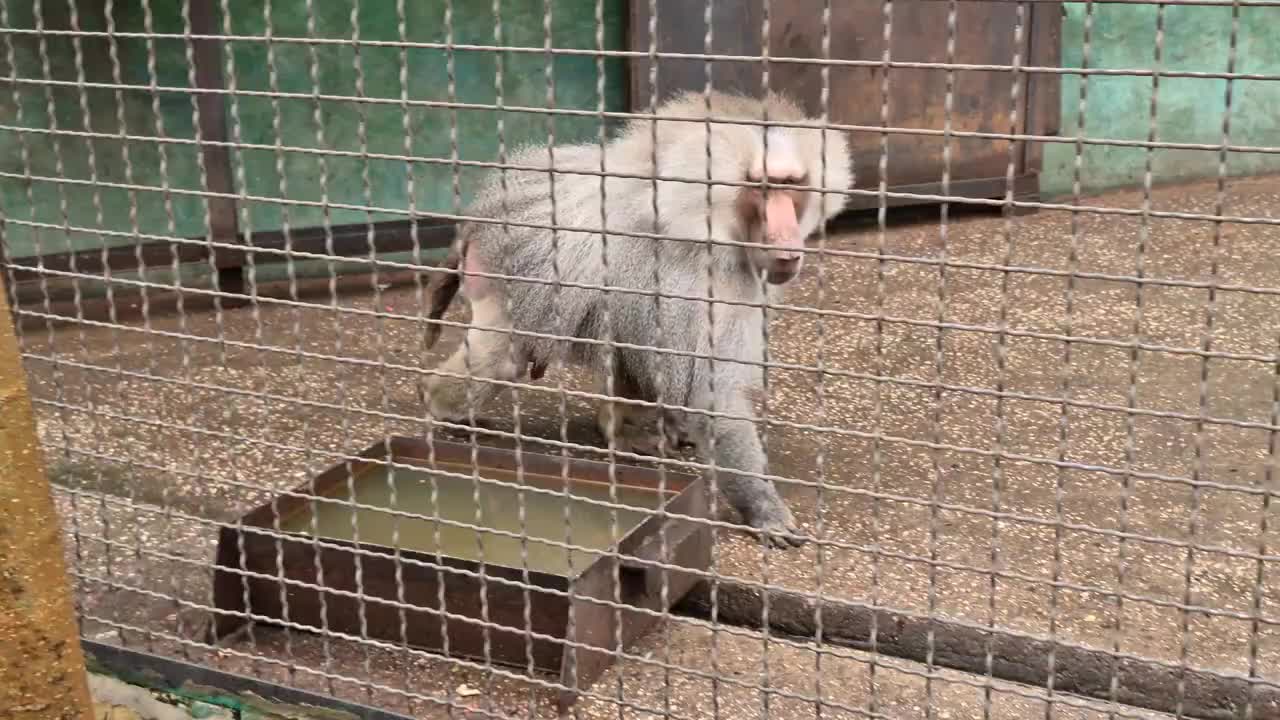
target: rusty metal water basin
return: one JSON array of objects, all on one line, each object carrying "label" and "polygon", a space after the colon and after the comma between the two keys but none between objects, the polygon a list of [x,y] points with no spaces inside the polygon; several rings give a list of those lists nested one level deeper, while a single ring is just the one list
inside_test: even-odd
[{"label": "rusty metal water basin", "polygon": [[695,585],[710,563],[711,547],[707,488],[701,477],[677,472],[592,461],[459,443],[394,436],[319,474],[313,480],[254,509],[220,532],[215,575],[215,637],[222,638],[253,622],[382,641],[554,676],[566,689],[559,694],[566,707],[615,660],[619,637],[624,648],[649,630]]}]

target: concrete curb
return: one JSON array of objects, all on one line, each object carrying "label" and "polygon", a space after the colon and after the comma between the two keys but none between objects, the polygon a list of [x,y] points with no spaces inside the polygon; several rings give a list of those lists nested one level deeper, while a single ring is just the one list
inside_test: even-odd
[{"label": "concrete curb", "polygon": [[[1111,681],[1117,675],[1116,703],[1205,720],[1280,720],[1280,688],[1275,684],[1125,657],[1106,652],[998,630],[988,631],[935,619],[833,600],[823,600],[821,641],[923,663],[929,659],[928,632],[933,631],[933,665],[1043,688],[1049,685],[1048,657],[1054,651],[1053,690],[1107,701],[1112,700]],[[776,591],[768,594],[769,630],[779,634],[812,640],[817,635],[816,602],[798,594]],[[717,591],[717,619],[720,623],[760,629],[765,597],[758,589],[722,582]],[[694,589],[674,610],[679,613],[705,619],[711,618],[710,588],[704,584]],[[874,647],[870,644],[873,623],[877,632]]]}]

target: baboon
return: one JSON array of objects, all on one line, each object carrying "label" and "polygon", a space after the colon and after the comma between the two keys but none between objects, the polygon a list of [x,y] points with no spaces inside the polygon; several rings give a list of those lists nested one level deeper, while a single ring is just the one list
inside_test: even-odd
[{"label": "baboon", "polygon": [[[805,240],[844,207],[854,178],[846,136],[835,130],[753,124],[762,120],[787,123],[812,122],[792,100],[772,92],[762,99],[725,93],[683,93],[658,107],[658,120],[635,119],[608,143],[527,147],[514,152],[509,163],[536,170],[507,170],[504,184],[495,172],[481,187],[466,213],[492,222],[463,222],[444,268],[463,272],[431,273],[429,318],[440,319],[460,287],[473,313],[467,340],[440,368],[448,372],[510,381],[541,377],[548,367],[568,362],[587,367],[602,379],[608,367],[606,346],[502,332],[509,329],[581,339],[604,339],[676,352],[615,347],[611,364],[615,396],[734,416],[725,417],[689,412],[668,414],[672,442],[689,439],[704,462],[715,461],[724,495],[749,525],[778,547],[801,544],[793,514],[770,481],[751,475],[766,472],[766,459],[753,419],[762,380],[764,303],[780,301],[782,289],[802,269]],[[468,381],[435,374],[426,383],[427,414],[439,420],[460,421],[468,416]],[[653,441],[634,425],[626,427],[627,406],[615,405],[612,420],[606,402],[600,411],[600,427],[624,448],[650,448]],[[503,387],[482,381],[470,383],[470,402],[477,408]],[[488,278],[468,273],[488,273],[535,280]],[[438,337],[438,324],[428,329],[428,346]],[[766,183],[799,186],[805,189],[767,187]]]}]

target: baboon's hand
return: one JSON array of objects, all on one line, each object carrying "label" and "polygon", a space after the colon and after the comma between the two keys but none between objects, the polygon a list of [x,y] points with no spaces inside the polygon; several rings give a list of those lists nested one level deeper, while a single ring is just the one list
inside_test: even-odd
[{"label": "baboon's hand", "polygon": [[774,548],[787,549],[804,545],[806,541],[801,535],[801,531],[790,510],[783,504],[776,504],[769,507],[760,508],[749,517],[745,518],[748,525],[756,531],[757,536]]}]

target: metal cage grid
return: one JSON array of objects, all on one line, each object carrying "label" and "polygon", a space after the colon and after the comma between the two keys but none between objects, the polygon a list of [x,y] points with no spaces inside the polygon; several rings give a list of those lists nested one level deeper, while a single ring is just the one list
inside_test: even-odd
[{"label": "metal cage grid", "polygon": [[[831,27],[842,3],[810,1],[821,31],[816,57],[770,50],[772,2],[762,3],[760,54],[716,53],[714,0],[701,3],[704,52],[660,52],[659,1],[646,0],[648,50],[607,48],[605,0],[594,1],[589,48],[556,43],[559,1],[492,0],[492,42],[455,42],[460,14],[480,12],[455,0],[439,2],[443,42],[413,39],[413,8],[395,0],[395,26],[366,37],[370,0],[341,2],[350,35],[319,32],[320,3],[184,0],[174,30],[157,30],[155,2],[0,1],[9,109],[0,128],[11,151],[0,178],[15,188],[4,208],[6,279],[69,543],[83,636],[418,715],[465,712],[477,717],[548,717],[562,681],[524,669],[409,646],[402,572],[470,573],[399,555],[399,520],[454,521],[399,507],[392,534],[400,596],[394,601],[354,592],[361,633],[273,621],[216,644],[207,639],[214,539],[251,506],[280,503],[304,479],[394,435],[465,438],[473,447],[504,441],[517,450],[633,464],[719,476],[707,458],[673,452],[660,460],[598,442],[581,421],[592,403],[620,398],[568,367],[543,381],[495,380],[511,397],[471,412],[501,419],[481,425],[426,420],[415,388],[441,371],[419,349],[429,326],[467,344],[468,317],[426,318],[425,285],[457,222],[494,222],[467,210],[465,173],[540,170],[508,160],[531,126],[554,146],[560,119],[589,120],[602,148],[615,122],[657,119],[659,61],[700,61],[709,108],[714,65],[759,65],[764,88],[779,66],[817,71],[818,122],[757,124],[844,131],[868,153],[853,188],[826,188],[876,212],[822,229],[804,252],[810,265],[787,300],[769,304],[760,414],[684,407],[712,418],[756,422],[771,459],[768,473],[798,512],[807,544],[784,552],[753,541],[731,515],[700,519],[718,538],[703,584],[589,688],[570,712],[585,717],[1251,717],[1280,717],[1280,616],[1276,616],[1274,470],[1280,401],[1276,282],[1268,251],[1276,232],[1274,184],[1231,167],[1237,157],[1274,157],[1280,146],[1235,139],[1242,92],[1280,79],[1241,60],[1242,15],[1261,22],[1277,2],[1069,3],[1084,18],[1079,67],[1038,65],[1025,54],[1033,12],[1062,2],[878,1],[880,57],[836,57]],[[652,181],[654,228],[642,233],[558,223],[555,192],[547,224],[501,220],[504,233],[583,232],[636,240],[736,244],[719,237],[674,237],[660,225],[659,182],[714,186],[706,178],[619,174],[604,167],[552,175],[606,191],[606,177]],[[1148,67],[1093,67],[1096,16],[1120,5],[1151,11],[1154,54]],[[1169,67],[1168,22],[1193,6],[1229,15],[1228,55],[1201,67]],[[1112,78],[1147,83],[1146,137],[1099,137],[1089,132],[1091,88]],[[1218,138],[1162,139],[1162,85],[1202,81],[1223,105]],[[1012,7],[1012,56],[997,63],[963,62],[959,28],[967,5]],[[953,194],[953,151],[965,141],[1004,143],[1008,160],[999,198]],[[1024,196],[1014,185],[1019,152],[1069,147],[1069,197],[1055,202]],[[932,5],[946,19],[941,62],[896,57],[897,17],[914,5]],[[893,139],[940,142],[941,190],[891,189]],[[959,78],[994,73],[1007,82],[996,129],[956,123]],[[893,79],[910,71],[944,76],[941,116],[895,124]],[[1143,153],[1140,188],[1102,194],[1086,192],[1092,149]],[[1023,103],[1035,78],[1063,81],[1073,134],[1029,129]],[[877,123],[833,121],[832,73],[865,72],[879,102]],[[607,105],[608,61],[645,62],[650,94],[622,112]],[[1218,170],[1197,184],[1164,186],[1159,153],[1211,153]],[[595,108],[562,106],[556,60],[589,60]],[[543,59],[544,105],[505,102],[516,61]],[[583,339],[507,328],[511,336],[603,347],[677,356],[690,353],[616,340],[606,311],[601,337]],[[444,92],[416,98],[409,89],[424,52],[443,59]],[[492,113],[497,158],[465,157],[473,114]],[[375,602],[400,613],[400,643],[371,637],[364,610]],[[263,54],[267,87],[238,87],[237,46]],[[707,303],[735,301],[561,280],[553,286]],[[446,208],[422,209],[422,166],[447,170]],[[490,57],[494,102],[463,101],[459,85],[476,82],[476,56]],[[367,57],[393,58],[397,95],[372,93]],[[425,156],[414,143],[428,114],[448,138],[448,156]],[[512,19],[539,11],[542,45],[512,43]],[[477,581],[525,591],[525,629],[532,640],[527,555],[524,582],[487,575]],[[281,5],[303,12],[305,34],[272,32]],[[401,166],[404,192],[379,200],[381,166]],[[617,484],[609,500],[590,500],[619,534]],[[345,73],[353,92],[333,92],[326,73]],[[258,230],[263,206],[277,207],[278,226]],[[158,48],[173,48],[182,72],[161,66]],[[504,284],[545,280],[466,271]],[[566,509],[562,550],[578,549]],[[16,233],[33,238],[34,252],[15,253]],[[904,203],[941,206],[938,215],[902,210]],[[198,184],[170,181],[193,162]],[[259,192],[264,167],[276,174],[273,192]],[[184,236],[192,206],[203,232]],[[253,13],[266,32],[237,29]],[[140,12],[141,31],[115,25]],[[289,171],[303,157],[318,176]],[[479,626],[491,627],[482,591]],[[592,601],[622,611],[616,595]],[[696,360],[733,360],[715,349]]]}]

